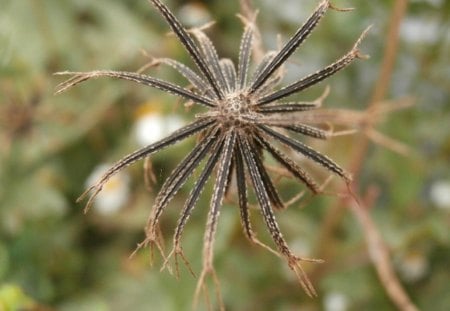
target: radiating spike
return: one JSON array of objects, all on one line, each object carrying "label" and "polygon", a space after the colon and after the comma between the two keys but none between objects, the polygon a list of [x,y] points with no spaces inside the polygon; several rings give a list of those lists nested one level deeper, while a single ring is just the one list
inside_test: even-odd
[{"label": "radiating spike", "polygon": [[192,32],[198,41],[206,61],[206,63],[211,70],[214,78],[217,82],[222,94],[224,94],[226,89],[227,89],[227,85],[225,79],[224,74],[220,65],[220,60],[218,56],[217,52],[213,44],[209,38],[203,32],[198,29],[193,29]]},{"label": "radiating spike", "polygon": [[86,80],[105,76],[115,78],[127,80],[154,87],[163,91],[168,92],[203,105],[214,108],[215,104],[211,99],[194,93],[181,87],[171,83],[145,75],[131,72],[127,72],[104,70],[96,70],[98,71],[82,72],[58,72],[57,75],[73,75],[73,77],[66,81],[60,84],[56,88],[56,94],[63,92],[72,87]]},{"label": "radiating spike", "polygon": [[204,93],[208,97],[215,99],[217,99],[217,97],[210,85],[206,82],[198,75],[191,69],[187,66],[175,60],[168,58],[159,58],[154,61],[165,64],[173,68],[186,78],[197,90]]},{"label": "radiating spike", "polygon": [[317,102],[299,102],[297,103],[286,103],[260,107],[261,108],[257,111],[264,114],[283,113],[300,112],[315,109],[319,106]]},{"label": "radiating spike", "polygon": [[252,157],[251,148],[248,142],[245,138],[241,137],[238,141],[243,151],[244,158],[248,168],[252,182],[254,186],[256,196],[261,209],[262,214],[272,238],[279,251],[288,261],[289,267],[296,272],[298,280],[305,291],[311,297],[317,295],[315,290],[308,278],[301,267],[298,261],[302,259],[294,255],[288,246],[279,228],[268,196],[267,189],[265,188],[258,171],[257,165]]},{"label": "radiating spike", "polygon": [[302,44],[319,22],[327,10],[329,8],[330,4],[328,0],[323,0],[318,6],[315,11],[301,27],[297,31],[294,35],[283,47],[273,59],[255,78],[250,88],[250,94],[254,93],[257,89],[261,87],[268,78],[287,60],[298,47]]},{"label": "radiating spike", "polygon": [[[270,201],[276,209],[283,209],[284,207],[283,201],[281,199],[276,188],[275,187],[272,181],[263,164],[261,157],[263,155],[258,155],[254,152],[253,151],[253,156],[255,163],[257,166],[259,173],[260,176],[268,195]],[[251,150],[256,150],[260,148],[256,148],[255,144],[251,144],[252,147]]]},{"label": "radiating spike", "polygon": [[230,170],[230,174],[228,175],[228,179],[226,183],[225,196],[227,198],[229,194],[231,189],[233,176],[233,172],[235,169],[235,161],[233,160],[231,164]]},{"label": "radiating spike", "polygon": [[336,163],[326,156],[321,154],[313,149],[300,142],[290,138],[273,130],[266,126],[262,125],[258,125],[259,128],[274,138],[278,140],[282,143],[290,147],[296,151],[302,153],[303,155],[317,163],[346,180],[347,182],[351,180],[348,174],[339,166]]},{"label": "radiating spike", "polygon": [[220,65],[225,78],[225,80],[227,87],[228,92],[231,93],[235,91],[237,87],[236,74],[236,70],[233,62],[229,59],[225,58],[220,60]]},{"label": "radiating spike", "polygon": [[252,84],[255,80],[261,73],[268,64],[272,61],[276,54],[276,51],[268,51],[263,57],[259,64],[257,66],[252,76],[251,82]]},{"label": "radiating spike", "polygon": [[[236,134],[234,130],[231,130],[224,134],[226,136],[223,149],[222,155],[218,162],[217,175],[215,183],[213,187],[213,192],[209,212],[208,212],[206,228],[204,237],[203,254],[203,266],[202,271],[199,277],[195,293],[196,300],[201,290],[205,285],[205,279],[208,274],[212,274],[215,282],[217,297],[218,301],[222,301],[218,281],[213,266],[213,247],[214,241],[220,209],[224,196],[232,161],[235,142],[236,140]],[[225,310],[225,306],[221,305],[219,310]]]},{"label": "radiating spike", "polygon": [[251,148],[248,141],[243,137],[238,137],[241,138],[238,140],[244,156],[245,161],[247,165],[254,188],[255,193],[259,204],[260,205],[262,214],[267,226],[270,233],[277,247],[282,254],[288,256],[292,253],[291,252],[280,231],[273,212],[267,191],[263,184],[261,175],[259,174],[259,170],[256,163],[252,153]]},{"label": "radiating spike", "polygon": [[217,229],[217,222],[225,191],[226,183],[228,180],[228,174],[230,174],[230,170],[236,138],[236,134],[235,131],[230,131],[227,135],[224,143],[222,155],[219,161],[219,165],[217,171],[216,181],[214,185],[210,208],[207,218],[207,222],[204,240],[203,257],[204,261],[203,268],[205,272],[212,269],[214,235]]},{"label": "radiating spike", "polygon": [[258,105],[264,105],[299,92],[322,81],[348,66],[352,61],[358,58],[368,58],[364,55],[361,55],[358,49],[358,45],[359,45],[369,29],[368,27],[361,35],[358,39],[353,47],[348,53],[338,60],[321,70],[304,78],[266,96],[258,100]]},{"label": "radiating spike", "polygon": [[86,205],[86,209],[88,209],[97,195],[102,189],[102,188],[111,177],[119,172],[125,167],[158,151],[166,147],[182,140],[205,129],[215,121],[204,119],[202,120],[198,120],[176,131],[167,137],[155,143],[138,150],[126,156],[117,162],[105,172],[96,184],[87,189],[85,193],[81,195],[78,201],[82,200],[85,196],[93,190],[93,191]]},{"label": "radiating spike", "polygon": [[254,28],[253,24],[248,24],[245,28],[244,32],[242,36],[239,52],[238,71],[238,85],[239,89],[243,89],[246,85],[251,55],[251,51],[254,37]]},{"label": "radiating spike", "polygon": [[284,113],[299,112],[306,111],[314,109],[321,107],[324,101],[328,96],[330,92],[329,86],[326,86],[324,90],[320,96],[313,101],[307,102],[298,102],[278,103],[272,104],[274,105],[259,106],[258,112],[265,114],[280,113]]},{"label": "radiating spike", "polygon": [[201,174],[198,178],[184,206],[177,224],[173,240],[176,249],[180,241],[183,230],[190,216],[195,205],[203,190],[206,183],[211,175],[214,168],[217,163],[223,149],[224,142],[219,142],[221,143],[217,143]]},{"label": "radiating spike", "polygon": [[273,91],[273,89],[277,87],[280,83],[281,82],[284,75],[284,74],[280,72],[275,75],[274,75],[267,80],[258,90],[254,92],[253,96],[257,97],[255,98],[260,98]]},{"label": "radiating spike", "polygon": [[279,127],[287,129],[294,132],[299,133],[303,135],[319,139],[327,139],[329,136],[328,132],[321,129],[306,125],[302,124],[296,124],[292,125],[286,125],[288,126],[280,125]]},{"label": "radiating spike", "polygon": [[290,158],[282,152],[269,143],[270,142],[260,132],[258,135],[258,141],[272,156],[276,160],[288,170],[292,175],[298,179],[303,183],[315,194],[320,193],[320,188],[319,186],[308,173],[299,166]]},{"label": "radiating spike", "polygon": [[215,129],[205,137],[182,162],[181,161],[171,174],[166,180],[163,185],[155,200],[154,207],[148,221],[148,227],[147,229],[151,235],[153,234],[160,217],[163,211],[170,201],[176,194],[196,168],[205,157],[218,138],[218,129]]},{"label": "radiating spike", "polygon": [[235,158],[236,176],[238,199],[239,203],[240,215],[241,223],[245,234],[247,238],[251,241],[255,241],[255,235],[252,229],[250,219],[250,213],[248,204],[246,179],[242,152],[238,144],[236,145]]},{"label": "radiating spike", "polygon": [[270,118],[264,118],[257,121],[258,124],[262,124],[270,126],[275,127],[283,128],[293,132],[302,134],[303,135],[319,139],[326,139],[330,136],[328,132],[318,128],[300,123],[294,119]]},{"label": "radiating spike", "polygon": [[202,56],[197,46],[193,40],[178,20],[168,8],[161,1],[157,0],[149,0],[160,12],[163,16],[169,25],[180,41],[184,46],[191,56],[199,69],[211,85],[215,93],[219,99],[223,99],[223,94],[218,85],[210,69],[207,65]]},{"label": "radiating spike", "polygon": [[[176,167],[167,178],[165,181],[165,184],[169,185],[173,185],[176,181],[183,173],[187,166],[193,165],[197,162],[200,163],[203,154],[207,154],[212,147],[217,143],[216,141],[220,139],[219,128],[213,125],[208,131],[204,131],[201,138],[196,144],[194,148],[191,151]],[[160,191],[159,195],[164,195],[164,191],[165,185],[163,184]]]}]

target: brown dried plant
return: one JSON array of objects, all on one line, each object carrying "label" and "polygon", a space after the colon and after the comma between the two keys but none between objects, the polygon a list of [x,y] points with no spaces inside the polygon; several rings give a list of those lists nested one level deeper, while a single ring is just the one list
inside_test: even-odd
[{"label": "brown dried plant", "polygon": [[156,198],[146,229],[146,238],[143,245],[156,245],[163,254],[158,224],[164,210],[175,195],[204,160],[205,164],[183,207],[173,238],[173,250],[166,258],[166,263],[172,254],[184,258],[181,242],[183,230],[209,177],[215,172],[215,178],[204,238],[203,253],[203,268],[197,287],[197,294],[203,288],[205,275],[211,274],[216,281],[213,265],[213,246],[222,202],[234,175],[236,181],[241,220],[245,235],[250,241],[266,248],[256,237],[251,227],[249,214],[248,189],[251,184],[263,218],[277,249],[276,253],[287,260],[289,268],[294,271],[302,287],[309,296],[315,296],[316,292],[301,266],[301,261],[321,261],[297,256],[291,251],[282,234],[273,211],[285,207],[264,164],[263,154],[267,153],[314,194],[322,193],[322,189],[305,170],[292,158],[291,154],[300,154],[342,179],[348,184],[351,180],[350,175],[331,159],[296,139],[285,134],[290,132],[318,139],[326,139],[337,134],[321,128],[305,124],[301,117],[304,113],[320,107],[326,94],[311,102],[285,102],[281,100],[315,85],[348,66],[353,60],[364,57],[359,51],[358,47],[367,30],[363,32],[352,48],[341,58],[324,68],[282,88],[277,88],[284,75],[283,65],[311,33],[329,9],[337,9],[327,0],[322,0],[313,13],[288,41],[277,51],[267,52],[251,76],[249,71],[252,49],[257,31],[253,18],[243,18],[245,28],[241,39],[237,69],[230,59],[219,57],[213,44],[201,29],[186,30],[166,6],[158,0],[149,0],[161,14],[194,61],[198,72],[175,60],[164,58],[156,61],[173,68],[186,78],[193,87],[189,89],[139,73],[104,70],[85,72],[61,72],[57,74],[74,76],[57,86],[56,93],[60,93],[86,80],[104,76],[128,80],[160,89],[208,108],[205,112],[197,114],[195,120],[162,140],[129,154],[114,164],[95,185],[91,186],[79,199],[91,192],[86,208],[90,206],[107,181],[125,167],[162,149],[194,135],[199,137],[198,143],[173,171],[164,183]]}]

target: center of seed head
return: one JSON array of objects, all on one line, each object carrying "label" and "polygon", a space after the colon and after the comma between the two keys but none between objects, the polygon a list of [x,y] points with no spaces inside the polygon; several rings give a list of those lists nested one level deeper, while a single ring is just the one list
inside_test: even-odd
[{"label": "center of seed head", "polygon": [[224,123],[231,125],[237,125],[243,122],[246,115],[249,115],[250,110],[250,106],[249,101],[243,94],[234,94],[224,99],[219,107],[219,111]]}]

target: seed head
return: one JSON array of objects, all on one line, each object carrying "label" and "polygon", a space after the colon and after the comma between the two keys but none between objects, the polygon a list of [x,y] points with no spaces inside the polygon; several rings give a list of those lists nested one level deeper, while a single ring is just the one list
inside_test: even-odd
[{"label": "seed head", "polygon": [[[202,287],[206,274],[215,275],[213,268],[213,247],[218,219],[223,199],[230,186],[234,170],[241,221],[246,237],[252,242],[270,250],[286,260],[289,266],[296,274],[300,283],[308,295],[315,296],[316,292],[300,265],[301,261],[321,262],[319,260],[300,257],[292,253],[281,232],[275,217],[274,209],[281,209],[285,206],[264,164],[264,152],[272,157],[286,170],[315,194],[320,193],[321,188],[306,171],[290,155],[298,153],[349,183],[350,175],[331,159],[289,135],[293,133],[318,139],[325,139],[333,135],[329,131],[298,122],[295,116],[309,110],[319,108],[324,98],[311,102],[286,102],[282,100],[321,82],[349,65],[353,60],[363,57],[357,48],[366,30],[352,48],[341,58],[324,68],[283,87],[277,88],[284,74],[283,65],[296,49],[300,47],[330,8],[337,10],[328,0],[321,1],[313,13],[288,41],[277,51],[267,51],[251,77],[249,73],[251,54],[257,29],[253,21],[246,20],[239,53],[239,60],[237,66],[229,59],[219,57],[212,42],[201,29],[186,30],[168,8],[159,0],[150,0],[160,13],[191,57],[198,71],[171,59],[155,59],[155,63],[168,65],[185,77],[192,84],[190,89],[140,73],[102,70],[87,72],[63,72],[58,74],[73,75],[70,79],[57,86],[56,93],[60,93],[88,79],[106,76],[141,83],[181,97],[209,109],[198,114],[194,121],[165,138],[125,156],[110,168],[80,199],[90,192],[87,209],[109,179],[127,166],[160,150],[194,135],[199,135],[198,143],[173,171],[161,188],[148,221],[144,245],[153,244],[163,251],[158,226],[161,215],[171,200],[202,162],[206,162],[182,209],[173,239],[173,248],[168,257],[164,256],[166,265],[171,255],[184,257],[181,245],[181,238],[184,228],[209,177],[215,173],[215,178],[204,238],[203,253],[203,270],[198,283],[197,294]],[[253,187],[261,213],[276,247],[276,251],[271,249],[256,238],[250,223],[250,212],[247,196],[249,185]],[[277,145],[284,146],[283,152]]]}]

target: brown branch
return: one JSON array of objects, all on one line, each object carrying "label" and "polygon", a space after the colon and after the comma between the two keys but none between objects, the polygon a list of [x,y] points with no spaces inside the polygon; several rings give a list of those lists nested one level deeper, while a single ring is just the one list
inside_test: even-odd
[{"label": "brown branch", "polygon": [[393,13],[391,17],[389,29],[386,40],[383,60],[378,80],[373,92],[370,106],[376,105],[376,103],[384,99],[389,88],[396,57],[398,49],[400,26],[407,8],[408,0],[397,0],[394,5]]},{"label": "brown branch", "polygon": [[399,310],[406,311],[418,311],[417,307],[413,304],[403,288],[397,277],[393,268],[391,259],[388,248],[383,240],[383,239],[375,224],[370,216],[368,207],[361,205],[358,206],[355,201],[354,204],[351,204],[353,213],[357,217],[365,236],[370,258],[377,272],[379,278],[390,298],[398,308]]},{"label": "brown branch", "polygon": [[408,146],[402,143],[379,132],[372,128],[369,128],[365,133],[371,140],[373,142],[400,155],[405,156],[410,156],[413,152]]},{"label": "brown branch", "polygon": [[[383,60],[377,82],[375,85],[371,99],[368,105],[367,109],[374,109],[386,96],[391,80],[394,68],[395,61],[398,48],[399,35],[401,22],[406,12],[408,0],[397,0],[394,5],[393,12],[390,19],[390,23],[388,33],[384,45],[385,47]],[[352,164],[354,163],[352,170],[355,177],[359,174],[363,162],[369,146],[369,139],[363,135],[360,140],[356,145],[357,147],[354,153]],[[366,130],[373,126],[369,121],[366,125]],[[356,183],[356,177],[355,179],[355,185]]]},{"label": "brown branch", "polygon": [[[373,264],[378,274],[379,279],[393,303],[402,311],[413,311],[418,310],[411,301],[398,279],[393,268],[388,249],[383,240],[375,224],[372,220],[367,208],[363,206],[357,206],[356,202],[352,202],[347,198],[343,198],[336,203],[329,211],[326,217],[319,237],[319,241],[318,245],[322,245],[322,249],[318,249],[318,256],[322,258],[330,258],[335,249],[329,247],[333,238],[333,234],[336,228],[341,222],[342,217],[345,215],[345,206],[351,205],[353,213],[360,223],[364,233],[369,254]],[[407,6],[407,0],[396,0],[390,21],[389,30],[386,38],[384,55],[378,79],[373,91],[372,96],[367,108],[367,112],[374,111],[384,98],[385,98],[390,85],[397,53],[398,47],[400,25],[405,14]],[[353,183],[352,187],[355,192],[358,184],[359,175],[366,156],[370,141],[368,135],[362,135],[355,144],[355,149],[350,162],[352,166],[350,171],[353,173]],[[369,120],[365,125],[362,132],[374,132],[373,123]],[[319,274],[317,270],[315,274]]]}]

